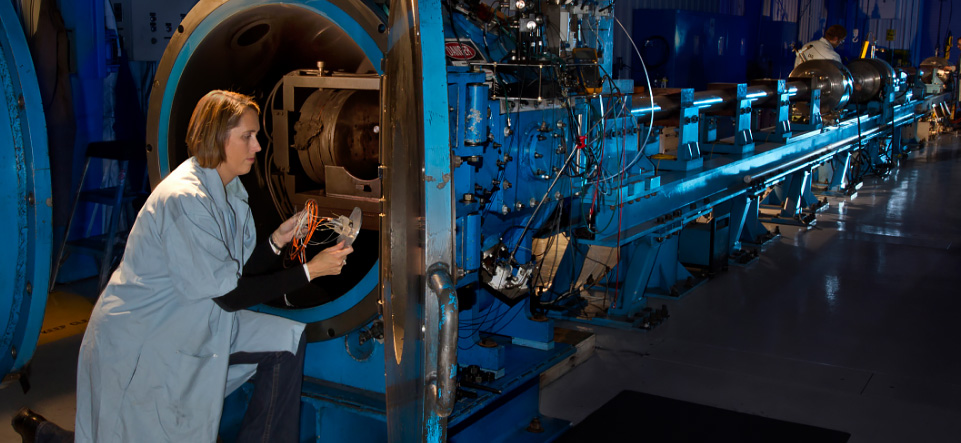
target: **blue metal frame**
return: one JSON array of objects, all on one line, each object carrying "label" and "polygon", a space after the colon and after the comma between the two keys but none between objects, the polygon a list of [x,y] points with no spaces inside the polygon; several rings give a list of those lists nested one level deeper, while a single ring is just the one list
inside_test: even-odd
[{"label": "blue metal frame", "polygon": [[734,135],[730,143],[718,143],[712,144],[710,151],[720,153],[740,155],[747,155],[753,152],[755,147],[752,129],[752,102],[751,98],[747,96],[747,85],[742,83],[740,84],[711,84],[710,87],[715,88],[720,87],[728,89],[733,89],[735,92],[735,100],[731,114],[733,121],[733,127]]},{"label": "blue metal frame", "polygon": [[[705,155],[702,170],[663,173],[661,186],[642,193],[627,185],[620,191],[628,196],[614,206],[602,207],[597,216],[597,226],[609,226],[597,232],[593,239],[576,239],[576,245],[569,246],[561,266],[579,271],[587,246],[592,245],[621,248],[619,267],[628,268],[608,278],[607,289],[616,288],[602,317],[589,320],[595,322],[616,320],[623,325],[637,324],[636,317],[646,305],[646,297],[679,297],[697,283],[681,264],[685,257],[702,256],[706,251],[691,250],[692,247],[715,248],[714,242],[704,242],[679,248],[676,236],[692,229],[689,225],[695,218],[712,213],[717,218],[731,219],[727,255],[733,255],[744,245],[761,245],[775,237],[760,222],[813,224],[815,212],[823,208],[827,200],[819,200],[812,191],[814,171],[820,165],[834,161],[841,166],[833,170],[821,168],[824,178],[835,189],[846,188],[847,160],[860,143],[874,148],[868,151],[872,162],[897,148],[885,148],[884,140],[902,126],[918,118],[919,101],[910,100],[900,105],[893,101],[893,94],[885,94],[886,99],[874,115],[856,115],[829,126],[824,125],[817,110],[818,90],[813,90],[809,125],[785,124],[759,132],[752,155]],[[562,309],[552,311],[553,316],[583,321],[583,316],[577,314],[578,302],[565,295],[573,276],[558,276],[554,281],[548,304],[568,297],[567,307],[575,312],[572,316]],[[777,208],[776,217],[763,217],[759,210],[765,203]],[[777,113],[780,118],[787,118],[783,103],[779,101]],[[681,113],[692,107],[682,96]],[[577,219],[585,220],[587,209],[574,207],[582,212]],[[767,187],[774,189],[762,201],[762,194]],[[783,100],[784,85],[779,82],[778,91]],[[677,123],[682,126],[690,124],[687,117]],[[615,221],[630,220],[621,227]],[[738,100],[744,100],[744,94],[737,92]]]},{"label": "blue metal frame", "polygon": [[4,106],[0,107],[0,140],[3,147],[0,153],[0,164],[5,166],[0,174],[0,218],[6,227],[0,250],[4,250],[0,264],[4,276],[0,280],[0,358],[0,377],[20,371],[29,361],[34,353],[44,314],[50,271],[52,245],[51,216],[51,191],[46,128],[39,88],[30,52],[18,18],[9,2],[0,2],[0,52],[0,85],[4,99]]}]

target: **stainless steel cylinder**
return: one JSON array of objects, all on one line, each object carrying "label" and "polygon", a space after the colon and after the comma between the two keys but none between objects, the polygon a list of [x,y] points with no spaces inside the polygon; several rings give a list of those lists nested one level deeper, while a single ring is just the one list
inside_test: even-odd
[{"label": "stainless steel cylinder", "polygon": [[849,101],[854,91],[854,81],[850,72],[846,67],[837,61],[829,60],[811,60],[798,65],[789,75],[789,79],[793,81],[800,80],[810,82],[813,87],[821,90],[821,111],[831,111],[843,108]]},{"label": "stainless steel cylinder", "polygon": [[376,179],[379,162],[379,140],[380,110],[377,91],[319,89],[313,92],[304,103],[300,111],[301,117],[294,126],[295,133],[294,146],[298,153],[305,173],[317,183],[325,183],[325,165],[342,166],[355,177],[366,180]]},{"label": "stainless steel cylinder", "polygon": [[847,66],[853,77],[855,86],[851,101],[855,103],[865,103],[879,97],[885,85],[893,84],[895,80],[895,74],[893,68],[884,61],[876,59],[859,59],[850,62]]}]

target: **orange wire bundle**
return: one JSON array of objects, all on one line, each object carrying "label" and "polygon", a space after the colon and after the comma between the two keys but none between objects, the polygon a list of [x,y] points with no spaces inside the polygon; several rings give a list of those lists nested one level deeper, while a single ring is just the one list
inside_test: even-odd
[{"label": "orange wire bundle", "polygon": [[298,231],[293,236],[288,254],[288,259],[292,260],[296,259],[303,263],[306,261],[306,246],[310,241],[313,234],[319,227],[324,220],[318,216],[318,206],[314,200],[310,199],[306,201],[298,227]]}]

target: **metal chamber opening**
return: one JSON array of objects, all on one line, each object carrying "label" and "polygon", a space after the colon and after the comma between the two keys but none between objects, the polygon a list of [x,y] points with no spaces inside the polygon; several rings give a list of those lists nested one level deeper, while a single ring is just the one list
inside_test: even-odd
[{"label": "metal chamber opening", "polygon": [[168,153],[170,163],[173,167],[188,157],[184,140],[190,115],[197,101],[211,89],[228,89],[254,96],[262,106],[278,80],[289,72],[298,69],[316,69],[318,61],[323,61],[326,70],[349,73],[375,73],[374,66],[351,36],[321,14],[299,6],[283,4],[267,4],[250,7],[232,15],[216,25],[191,52],[189,60],[179,74],[180,78],[170,109],[170,117],[167,130],[170,142]]},{"label": "metal chamber opening", "polygon": [[[250,196],[249,201],[260,237],[270,234],[284,218],[278,211],[268,185],[270,178],[265,172],[268,136],[274,140],[272,150],[288,149],[290,169],[303,171],[298,154],[272,132],[272,112],[283,107],[278,103],[271,107],[268,98],[280,80],[291,71],[316,69],[321,61],[324,70],[337,74],[377,74],[375,66],[356,39],[357,29],[363,29],[382,48],[387,36],[377,30],[382,21],[374,12],[335,0],[330,2],[311,2],[310,7],[288,3],[282,4],[270,3],[251,6],[234,6],[230,3],[200,2],[183,23],[188,27],[181,39],[172,41],[157,72],[163,72],[165,63],[170,66],[167,77],[159,77],[153,97],[164,97],[163,89],[174,87],[167,120],[162,122],[151,121],[168,139],[168,147],[156,153],[156,161],[172,170],[189,157],[184,141],[189,118],[197,101],[211,89],[227,89],[253,96],[262,108],[260,141],[263,148],[252,171],[241,178]],[[376,284],[369,285],[370,275],[377,275],[379,240],[376,210],[359,205],[365,210],[364,229],[353,246],[354,250],[340,276],[318,278],[305,288],[286,296],[292,307],[282,303],[271,305],[276,310],[310,310],[343,297],[359,300],[357,305],[371,306],[370,298],[377,295]],[[343,321],[359,326],[370,320],[377,311],[359,313],[356,305],[352,309],[319,312],[316,318],[293,317],[306,322],[337,323],[338,336],[353,329]],[[304,193],[322,193],[323,182],[309,184],[317,189],[278,189],[274,186],[273,193],[282,192],[293,205],[302,204]],[[355,205],[350,199],[326,196],[328,212],[347,215]],[[370,161],[376,162],[376,151],[373,159],[361,159],[344,154],[345,169],[369,168]],[[325,15],[350,17],[347,23],[335,23]],[[308,258],[333,243],[308,248]],[[360,295],[356,293],[361,282],[374,288]],[[327,233],[317,232],[313,238],[325,238]]]}]

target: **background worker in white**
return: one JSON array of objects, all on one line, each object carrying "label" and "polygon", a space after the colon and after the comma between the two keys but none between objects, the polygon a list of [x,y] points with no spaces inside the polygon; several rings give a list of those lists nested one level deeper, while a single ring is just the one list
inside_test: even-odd
[{"label": "background worker in white", "polygon": [[[237,441],[292,442],[299,441],[299,415],[304,345],[302,323],[245,309],[306,285],[314,277],[339,274],[351,249],[342,243],[319,252],[306,265],[271,271],[280,260],[279,249],[294,237],[300,213],[283,223],[269,237],[258,242],[245,188],[238,177],[249,172],[259,150],[259,109],[250,97],[227,91],[211,91],[199,101],[188,126],[187,145],[192,155],[156,187],[139,213],[128,240],[123,259],[95,305],[81,346],[78,366],[76,432],[75,436],[34,415],[13,423],[26,441],[85,442],[215,442],[225,396],[253,375],[254,391]],[[24,435],[28,427],[35,435]]]},{"label": "background worker in white", "polygon": [[796,67],[804,61],[817,60],[833,60],[841,62],[841,56],[834,50],[844,42],[846,35],[846,29],[840,25],[831,25],[825,32],[823,37],[805,44],[798,52],[794,65]]}]

